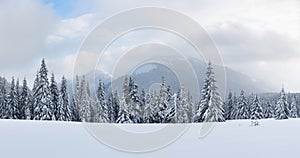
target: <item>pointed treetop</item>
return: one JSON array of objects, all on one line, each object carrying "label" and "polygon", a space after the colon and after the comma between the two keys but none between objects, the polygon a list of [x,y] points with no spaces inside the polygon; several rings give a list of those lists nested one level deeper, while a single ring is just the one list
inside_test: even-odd
[{"label": "pointed treetop", "polygon": [[23,86],[27,85],[26,77],[24,77],[23,82]]},{"label": "pointed treetop", "polygon": [[14,89],[15,85],[15,80],[13,76],[12,78],[11,85],[11,89]]},{"label": "pointed treetop", "polygon": [[41,64],[42,67],[45,67],[46,66],[45,61],[45,59],[43,57]]},{"label": "pointed treetop", "polygon": [[213,67],[211,61],[208,62],[207,70],[206,74],[208,78],[212,78],[210,77],[214,76]]},{"label": "pointed treetop", "polygon": [[285,93],[284,86],[283,84],[282,86],[281,93],[285,94],[283,93]]},{"label": "pointed treetop", "polygon": [[51,75],[51,82],[55,82],[55,76],[53,72]]},{"label": "pointed treetop", "polygon": [[254,101],[258,101],[258,95],[256,94],[254,94]]},{"label": "pointed treetop", "polygon": [[211,67],[212,65],[211,60],[208,61],[208,66]]},{"label": "pointed treetop", "polygon": [[48,71],[46,67],[45,61],[46,60],[42,59],[41,68],[40,66],[39,74],[40,76],[39,77],[43,80],[47,80],[47,77]]},{"label": "pointed treetop", "polygon": [[241,90],[240,96],[241,94],[241,96],[244,95],[244,90]]},{"label": "pointed treetop", "polygon": [[165,83],[165,78],[166,77],[162,76],[162,84],[164,87]]}]

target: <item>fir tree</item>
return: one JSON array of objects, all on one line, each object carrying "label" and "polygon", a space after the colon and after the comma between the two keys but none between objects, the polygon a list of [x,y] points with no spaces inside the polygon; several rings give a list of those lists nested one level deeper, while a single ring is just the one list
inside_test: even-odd
[{"label": "fir tree", "polygon": [[31,101],[31,96],[29,88],[28,89],[26,78],[24,78],[23,83],[21,95],[20,102],[20,106],[22,107],[21,112],[22,113],[24,117],[21,118],[24,119],[28,120],[32,119],[32,113],[33,111]]},{"label": "fir tree", "polygon": [[53,110],[53,115],[55,116],[55,120],[58,120],[60,116],[59,116],[58,112],[59,114],[59,109],[58,109],[60,105],[58,104],[60,103],[59,100],[59,94],[60,96],[58,88],[57,83],[55,80],[55,77],[53,73],[52,74],[50,82],[50,86],[49,89],[50,87],[51,99],[51,107],[50,105],[52,112]]},{"label": "fir tree", "polygon": [[69,98],[67,88],[67,81],[63,75],[62,79],[60,93],[59,99],[59,103],[57,108],[58,110],[57,115],[57,119],[61,121],[71,121],[72,119],[72,113],[69,102]]},{"label": "fir tree", "polygon": [[110,93],[108,100],[108,108],[109,106],[111,110],[109,115],[110,117],[110,122],[112,123],[116,123],[117,119],[118,119],[118,115],[120,110],[120,104],[119,95],[117,91],[116,91],[112,93]]},{"label": "fir tree", "polygon": [[47,76],[48,71],[46,67],[45,61],[43,58],[41,65],[41,67],[39,71],[39,75],[37,79],[36,80],[38,81],[35,86],[35,90],[33,93],[33,105],[34,109],[33,114],[34,120],[55,120],[55,117],[51,108],[51,95],[49,87],[49,84]]},{"label": "fir tree", "polygon": [[92,120],[92,109],[90,96],[88,94],[88,88],[87,84],[85,80],[85,79],[84,75],[83,78],[81,82],[80,94],[79,101],[78,106],[79,104],[79,112],[81,121],[86,122],[91,122]]},{"label": "fir tree", "polygon": [[18,119],[18,116],[17,116],[19,112],[18,111],[18,101],[17,94],[15,86],[15,81],[13,76],[11,83],[11,86],[10,91],[8,97],[8,108],[7,115],[9,119]]},{"label": "fir tree", "polygon": [[140,100],[138,92],[138,85],[136,84],[135,83],[132,77],[129,77],[129,92],[126,104],[127,104],[129,108],[128,109],[129,115],[131,120],[135,123],[141,123],[142,120],[141,115],[142,117],[142,112]]},{"label": "fir tree", "polygon": [[288,119],[289,113],[288,105],[287,100],[287,98],[283,87],[280,93],[280,98],[279,98],[275,107],[275,119],[279,120],[280,119]]},{"label": "fir tree", "polygon": [[151,104],[151,100],[154,100],[153,96],[154,98],[153,90],[149,95],[148,93],[145,99],[144,109],[143,116],[143,122],[146,123],[153,123],[153,118],[152,114],[153,110],[152,112],[153,109]]},{"label": "fir tree", "polygon": [[120,105],[121,103],[120,109],[117,120],[116,119],[116,123],[132,123],[134,122],[130,119],[129,114],[127,108],[128,110],[128,104],[127,106],[124,96],[121,100]]},{"label": "fir tree", "polygon": [[143,123],[144,119],[144,114],[146,103],[147,97],[146,93],[144,89],[142,89],[140,96],[140,112],[141,110],[140,115],[140,123]]},{"label": "fir tree", "polygon": [[225,113],[225,118],[226,120],[230,120],[234,118],[230,117],[233,115],[231,115],[234,109],[234,103],[233,96],[231,92],[229,92],[228,98],[225,104],[225,110],[226,108]]},{"label": "fir tree", "polygon": [[10,116],[7,115],[8,109],[7,99],[8,95],[6,89],[6,79],[3,77],[4,78],[0,77],[0,116],[2,119],[6,119]]},{"label": "fir tree", "polygon": [[199,107],[196,112],[194,121],[197,122],[221,122],[225,121],[224,116],[223,102],[217,90],[216,82],[211,62],[209,62],[206,74],[206,77],[202,91],[202,99],[201,99]]},{"label": "fir tree", "polygon": [[132,117],[133,117],[131,113],[132,113],[132,106],[128,104],[131,102],[130,90],[131,91],[129,84],[133,85],[132,84],[132,81],[134,80],[129,81],[128,75],[127,77],[126,75],[123,84],[123,96],[120,102],[120,110],[118,116],[117,123],[133,123]]},{"label": "fir tree", "polygon": [[69,101],[69,97],[67,85],[69,84],[67,84],[67,80],[64,76],[62,77],[61,88],[60,93],[62,97],[63,103],[66,110],[65,112],[66,120],[67,121],[72,121],[73,116],[71,115],[73,114],[72,111],[73,111],[72,108],[73,108]]},{"label": "fir tree", "polygon": [[247,119],[251,118],[249,117],[250,115],[250,109],[248,105],[247,101],[244,95],[244,91],[242,90],[237,102],[237,114],[236,118],[239,119]]},{"label": "fir tree", "polygon": [[264,114],[265,114],[264,117],[267,118],[273,118],[274,116],[274,110],[272,105],[269,100],[266,105],[266,108]]},{"label": "fir tree", "polygon": [[232,120],[237,119],[238,105],[238,100],[236,96],[234,94],[233,96],[233,100],[232,109],[230,113],[230,117]]},{"label": "fir tree", "polygon": [[72,106],[73,104],[72,108],[73,106],[72,111],[72,120],[74,121],[78,121],[82,120],[80,118],[79,112],[80,92],[80,83],[79,78],[76,74],[75,85],[74,90],[72,98]]},{"label": "fir tree", "polygon": [[178,123],[188,123],[190,122],[189,109],[190,106],[188,101],[188,97],[185,91],[185,89],[183,86],[179,91],[177,95],[175,109],[175,122]]},{"label": "fir tree", "polygon": [[37,71],[36,76],[34,81],[33,86],[32,92],[35,92],[37,88],[39,81],[39,71]]},{"label": "fir tree", "polygon": [[166,85],[164,77],[162,77],[162,85],[161,83],[158,99],[158,104],[155,105],[158,105],[158,110],[154,117],[155,117],[155,120],[159,123],[169,123],[175,116],[175,110],[176,96],[172,96],[172,93],[170,87]]},{"label": "fir tree", "polygon": [[189,122],[192,122],[193,121],[193,117],[195,113],[196,109],[193,99],[193,97],[189,91],[188,90],[187,96],[188,108],[188,112]]},{"label": "fir tree", "polygon": [[251,119],[255,120],[259,119],[262,119],[263,117],[263,111],[259,100],[257,95],[255,95],[253,101],[251,108]]},{"label": "fir tree", "polygon": [[151,119],[151,123],[160,123],[160,120],[158,116],[158,111],[159,113],[160,109],[158,105],[159,105],[159,96],[157,91],[153,90],[151,93],[150,106],[151,112],[152,112],[150,116],[151,116],[150,119]]},{"label": "fir tree", "polygon": [[17,119],[23,119],[25,118],[23,110],[23,107],[21,105],[21,98],[20,89],[19,80],[17,77],[16,86],[16,92],[17,108],[17,112],[16,110],[17,114],[16,112]]},{"label": "fir tree", "polygon": [[99,106],[96,107],[97,110],[96,115],[97,115],[96,119],[97,121],[95,122],[100,122],[104,123],[106,122],[110,122],[110,117],[111,109],[108,105],[106,101],[106,97],[104,83],[100,82],[102,81],[100,79],[99,84],[97,92],[97,97]]},{"label": "fir tree", "polygon": [[298,118],[298,111],[296,103],[296,99],[294,95],[292,98],[291,107],[290,105],[291,108],[289,113],[291,118]]}]

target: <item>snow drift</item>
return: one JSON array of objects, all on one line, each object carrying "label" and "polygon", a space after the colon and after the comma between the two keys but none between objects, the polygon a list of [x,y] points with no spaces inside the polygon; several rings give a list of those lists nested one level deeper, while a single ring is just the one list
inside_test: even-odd
[{"label": "snow drift", "polygon": [[[1,120],[0,125],[1,132],[0,141],[1,157],[26,157],[37,158],[70,157],[75,158],[90,157],[147,157],[151,158],[156,157],[210,157],[251,158],[270,157],[274,158],[278,157],[296,157],[298,154],[298,149],[300,145],[300,119],[293,119],[277,121],[273,120],[260,120],[260,126],[251,126],[251,120],[230,121],[222,123],[218,123],[209,135],[203,139],[199,139],[198,135],[202,124],[191,124],[190,128],[175,142],[162,149],[151,152],[137,154],[119,151],[109,147],[96,140],[85,128],[82,123],[62,122]],[[154,126],[156,127],[165,125],[139,125],[134,124],[130,125],[115,125],[124,127],[147,128]]]}]

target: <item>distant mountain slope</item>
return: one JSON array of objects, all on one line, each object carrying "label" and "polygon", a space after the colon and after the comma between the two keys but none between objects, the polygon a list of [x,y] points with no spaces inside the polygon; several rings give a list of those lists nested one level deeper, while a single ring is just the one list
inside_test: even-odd
[{"label": "distant mountain slope", "polygon": [[[160,83],[162,76],[164,76],[167,84],[171,86],[172,90],[176,93],[180,86],[179,80],[175,73],[169,68],[163,65],[155,63],[147,63],[132,72],[128,72],[134,79],[139,86],[140,90],[143,89],[148,90],[154,86]],[[238,94],[242,89],[249,93],[262,93],[274,91],[273,87],[263,81],[250,79],[250,77],[242,73],[233,70],[229,68],[217,65],[213,65],[216,72],[224,71],[225,69],[226,75],[226,93],[230,91]],[[91,72],[85,75],[86,80],[87,80],[92,91],[96,88],[100,79],[104,82],[107,88],[107,91],[111,91],[111,87],[120,91],[122,90],[122,85],[124,80],[124,76],[119,77],[111,82],[111,77],[110,75],[99,70],[94,71],[96,72]],[[206,63],[193,58],[190,58],[189,62],[196,74],[195,74],[198,79],[199,86],[201,91],[205,77],[206,69]],[[176,59],[174,63],[180,65],[183,59]],[[195,95],[199,95],[199,92],[195,92],[196,87],[194,90],[191,90]],[[195,85],[190,85],[186,87],[195,87]],[[218,78],[218,74],[217,73],[217,80],[222,80]],[[223,82],[218,81],[218,85]],[[183,68],[182,71],[186,71]],[[181,71],[180,69],[177,71]]]},{"label": "distant mountain slope", "polygon": [[[147,90],[153,84],[161,82],[161,77],[164,76],[166,80],[167,84],[172,85],[172,90],[177,91],[180,86],[178,79],[175,74],[172,70],[165,66],[160,64],[150,63],[139,68],[132,73],[133,78],[135,79],[136,83],[138,83],[140,87]],[[274,91],[273,86],[269,85],[263,81],[250,79],[250,77],[246,75],[233,70],[229,68],[225,67],[226,77],[226,81],[225,83],[227,88],[226,92],[230,91],[235,93],[239,93],[242,89],[249,93],[262,93],[267,92]],[[202,88],[204,79],[205,79],[206,67],[207,67],[205,63],[194,59],[190,59],[190,63],[195,71],[197,76],[200,89]],[[113,86],[116,87],[122,86],[123,81],[125,77],[121,77],[113,81]],[[214,64],[214,68],[217,72],[224,71],[224,67],[219,66]],[[109,88],[110,83],[107,83]],[[218,75],[216,75],[217,79],[218,81]]]}]

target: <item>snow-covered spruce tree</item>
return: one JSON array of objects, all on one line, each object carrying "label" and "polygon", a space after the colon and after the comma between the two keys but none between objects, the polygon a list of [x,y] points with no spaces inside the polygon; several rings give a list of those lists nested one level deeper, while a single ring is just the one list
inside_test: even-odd
[{"label": "snow-covered spruce tree", "polygon": [[120,110],[120,104],[119,95],[117,91],[113,92],[112,94],[112,92],[110,93],[107,104],[108,104],[108,108],[109,106],[111,110],[109,115],[110,117],[110,122],[112,123],[116,123],[117,119],[118,119],[118,115]]},{"label": "snow-covered spruce tree", "polygon": [[32,100],[31,96],[29,88],[28,89],[26,78],[24,78],[23,83],[21,94],[20,101],[20,106],[22,107],[21,110],[21,114],[22,112],[24,117],[20,118],[22,119],[30,120],[32,119],[33,107],[32,109],[31,98]]},{"label": "snow-covered spruce tree", "polygon": [[209,62],[206,74],[206,78],[204,82],[204,86],[203,86],[201,99],[199,107],[196,112],[194,119],[195,122],[221,122],[225,121],[224,115],[223,102],[221,97],[220,96],[218,90],[217,92],[217,87],[215,78],[211,62]]},{"label": "snow-covered spruce tree", "polygon": [[7,113],[8,109],[7,100],[8,98],[7,97],[8,95],[6,89],[6,79],[3,77],[4,78],[0,77],[0,118],[2,119],[6,119],[8,118]]},{"label": "snow-covered spruce tree", "polygon": [[189,122],[192,122],[193,121],[193,117],[195,113],[196,109],[195,104],[193,98],[193,97],[189,91],[188,91],[187,95],[187,99],[188,105],[189,106],[188,109]]},{"label": "snow-covered spruce tree", "polygon": [[59,96],[60,95],[59,92],[58,88],[57,83],[55,80],[55,77],[53,73],[52,74],[50,82],[50,86],[49,89],[50,87],[51,99],[51,105],[50,107],[53,112],[54,116],[55,116],[55,120],[58,120],[60,116],[59,115],[59,109],[60,105]]},{"label": "snow-covered spruce tree", "polygon": [[155,105],[158,105],[158,111],[155,115],[155,120],[156,118],[157,123],[169,123],[175,116],[175,110],[176,96],[172,96],[171,90],[169,86],[166,86],[164,77],[162,77],[162,85],[161,83],[158,99],[158,104]]},{"label": "snow-covered spruce tree", "polygon": [[259,99],[257,95],[254,95],[253,104],[252,102],[251,109],[251,119],[253,120],[262,119],[264,117],[263,114],[263,110],[260,103]]},{"label": "snow-covered spruce tree", "polygon": [[298,118],[298,111],[296,103],[296,97],[294,96],[292,97],[291,106],[290,105],[291,108],[289,113],[291,118]]},{"label": "snow-covered spruce tree", "polygon": [[115,123],[118,117],[118,116],[120,109],[120,98],[117,90],[113,93],[112,106],[112,113],[111,118],[112,116],[114,121],[113,122]]},{"label": "snow-covered spruce tree", "polygon": [[73,104],[72,108],[73,106],[72,111],[72,121],[80,121],[79,110],[79,104],[80,100],[79,102],[80,96],[80,83],[79,78],[76,74],[75,85],[72,98],[72,106]]},{"label": "snow-covered spruce tree", "polygon": [[110,120],[111,108],[109,107],[108,106],[106,99],[106,97],[104,83],[99,80],[99,83],[97,92],[98,106],[96,107],[95,108],[96,113],[95,111],[96,120],[94,121],[104,123],[110,122]]},{"label": "snow-covered spruce tree", "polygon": [[92,120],[92,109],[90,96],[88,94],[88,87],[84,75],[81,82],[80,94],[79,101],[78,106],[79,104],[79,113],[81,121],[86,122],[91,122]]},{"label": "snow-covered spruce tree", "polygon": [[67,88],[67,81],[64,76],[62,77],[61,86],[59,99],[59,103],[57,109],[58,109],[57,114],[57,120],[62,121],[71,121],[72,119],[72,113],[71,108],[69,102],[69,98]]},{"label": "snow-covered spruce tree", "polygon": [[300,116],[300,109],[299,111],[300,107],[300,102],[299,95],[294,96],[296,97],[296,104],[298,111],[298,116]]},{"label": "snow-covered spruce tree", "polygon": [[15,86],[15,81],[13,76],[11,83],[11,86],[10,91],[8,97],[8,108],[7,115],[9,119],[18,119],[18,116],[17,116],[19,112],[18,111],[18,101],[17,94]]},{"label": "snow-covered spruce tree", "polygon": [[143,123],[153,123],[152,113],[153,111],[152,112],[151,99],[152,101],[154,96],[153,91],[151,91],[150,95],[149,92],[146,96],[145,104],[144,108],[143,117]]},{"label": "snow-covered spruce tree", "polygon": [[[166,109],[165,114],[166,114],[165,117],[165,121],[162,123],[175,123],[175,119],[176,107],[177,94],[175,92],[175,94],[170,96],[169,103],[169,107]],[[169,94],[172,94],[170,90]],[[170,87],[167,88],[170,89]]]},{"label": "snow-covered spruce tree", "polygon": [[144,120],[144,116],[143,118],[146,104],[147,96],[147,95],[144,89],[142,89],[141,93],[139,99],[140,97],[140,111],[141,109],[140,123],[145,123],[143,122]]},{"label": "snow-covered spruce tree", "polygon": [[117,117],[116,123],[133,123],[133,121],[132,121],[129,113],[129,109],[132,107],[127,104],[129,103],[131,98],[130,95],[129,79],[128,76],[125,76],[123,84],[123,96],[121,100],[120,101],[120,109],[118,115],[118,119]]},{"label": "snow-covered spruce tree", "polygon": [[232,119],[231,115],[232,117],[231,113],[232,115],[234,108],[234,100],[232,92],[229,92],[229,94],[225,104],[225,118],[226,120],[230,120]]},{"label": "snow-covered spruce tree", "polygon": [[73,105],[70,104],[70,102],[68,90],[68,85],[67,80],[63,75],[62,80],[62,82],[60,94],[62,95],[64,105],[66,106],[66,121],[72,121],[73,115],[72,117],[73,113],[73,109],[74,109]]},{"label": "snow-covered spruce tree", "polygon": [[178,93],[175,107],[175,122],[178,123],[188,123],[190,122],[189,109],[190,106],[188,101],[188,97],[185,91],[185,88],[183,87],[182,86]]},{"label": "snow-covered spruce tree", "polygon": [[55,120],[55,117],[53,112],[51,108],[51,96],[48,79],[47,75],[48,71],[46,67],[45,60],[43,59],[41,64],[41,68],[40,68],[38,77],[37,82],[35,86],[35,90],[33,93],[33,109],[34,107],[33,115],[33,119],[36,120]]},{"label": "snow-covered spruce tree", "polygon": [[175,107],[175,110],[174,123],[182,123],[183,121],[182,117],[181,116],[183,108],[182,109],[181,102],[181,96],[182,98],[181,93],[182,89],[183,88],[179,89],[177,93],[173,94],[177,97],[174,98],[176,99],[174,107]]},{"label": "snow-covered spruce tree", "polygon": [[231,120],[233,120],[237,119],[238,104],[236,103],[238,103],[238,99],[236,95],[234,93],[233,98],[233,107],[231,111],[230,116]]},{"label": "snow-covered spruce tree", "polygon": [[274,109],[270,101],[267,101],[266,106],[264,113],[264,117],[267,118],[273,118],[274,116]]},{"label": "snow-covered spruce tree", "polygon": [[19,82],[19,78],[17,78],[16,85],[16,92],[17,108],[17,114],[16,112],[17,119],[24,119],[25,115],[24,117],[23,107],[21,106],[21,102],[20,98],[21,98],[20,86]]},{"label": "snow-covered spruce tree", "polygon": [[249,119],[250,117],[250,109],[246,98],[244,94],[244,91],[242,90],[239,97],[237,101],[237,111],[236,115],[237,114],[236,118],[239,119]]},{"label": "snow-covered spruce tree", "polygon": [[283,87],[280,93],[280,96],[276,104],[275,109],[275,119],[279,120],[280,119],[288,119],[289,113],[288,105],[287,100],[287,98]]},{"label": "snow-covered spruce tree", "polygon": [[120,106],[121,104],[117,120],[116,119],[116,123],[132,123],[134,122],[130,119],[129,114],[127,110],[128,109],[128,105],[127,105],[124,97],[121,99]]},{"label": "snow-covered spruce tree", "polygon": [[161,123],[160,120],[160,118],[158,114],[159,114],[160,108],[158,105],[159,105],[160,100],[159,93],[156,91],[154,91],[154,96],[153,100],[151,100],[152,116],[152,123]]},{"label": "snow-covered spruce tree", "polygon": [[134,81],[132,77],[129,77],[129,88],[128,100],[127,104],[129,108],[128,109],[129,115],[131,120],[135,123],[141,123],[142,121],[142,112],[140,100],[138,92],[138,86]]},{"label": "snow-covered spruce tree", "polygon": [[114,96],[113,92],[110,92],[107,99],[107,105],[108,109],[111,109],[107,112],[110,112],[108,113],[109,119],[108,119],[110,123],[115,123],[115,119],[116,120],[114,116],[114,108],[113,106],[114,98],[113,94]]}]

